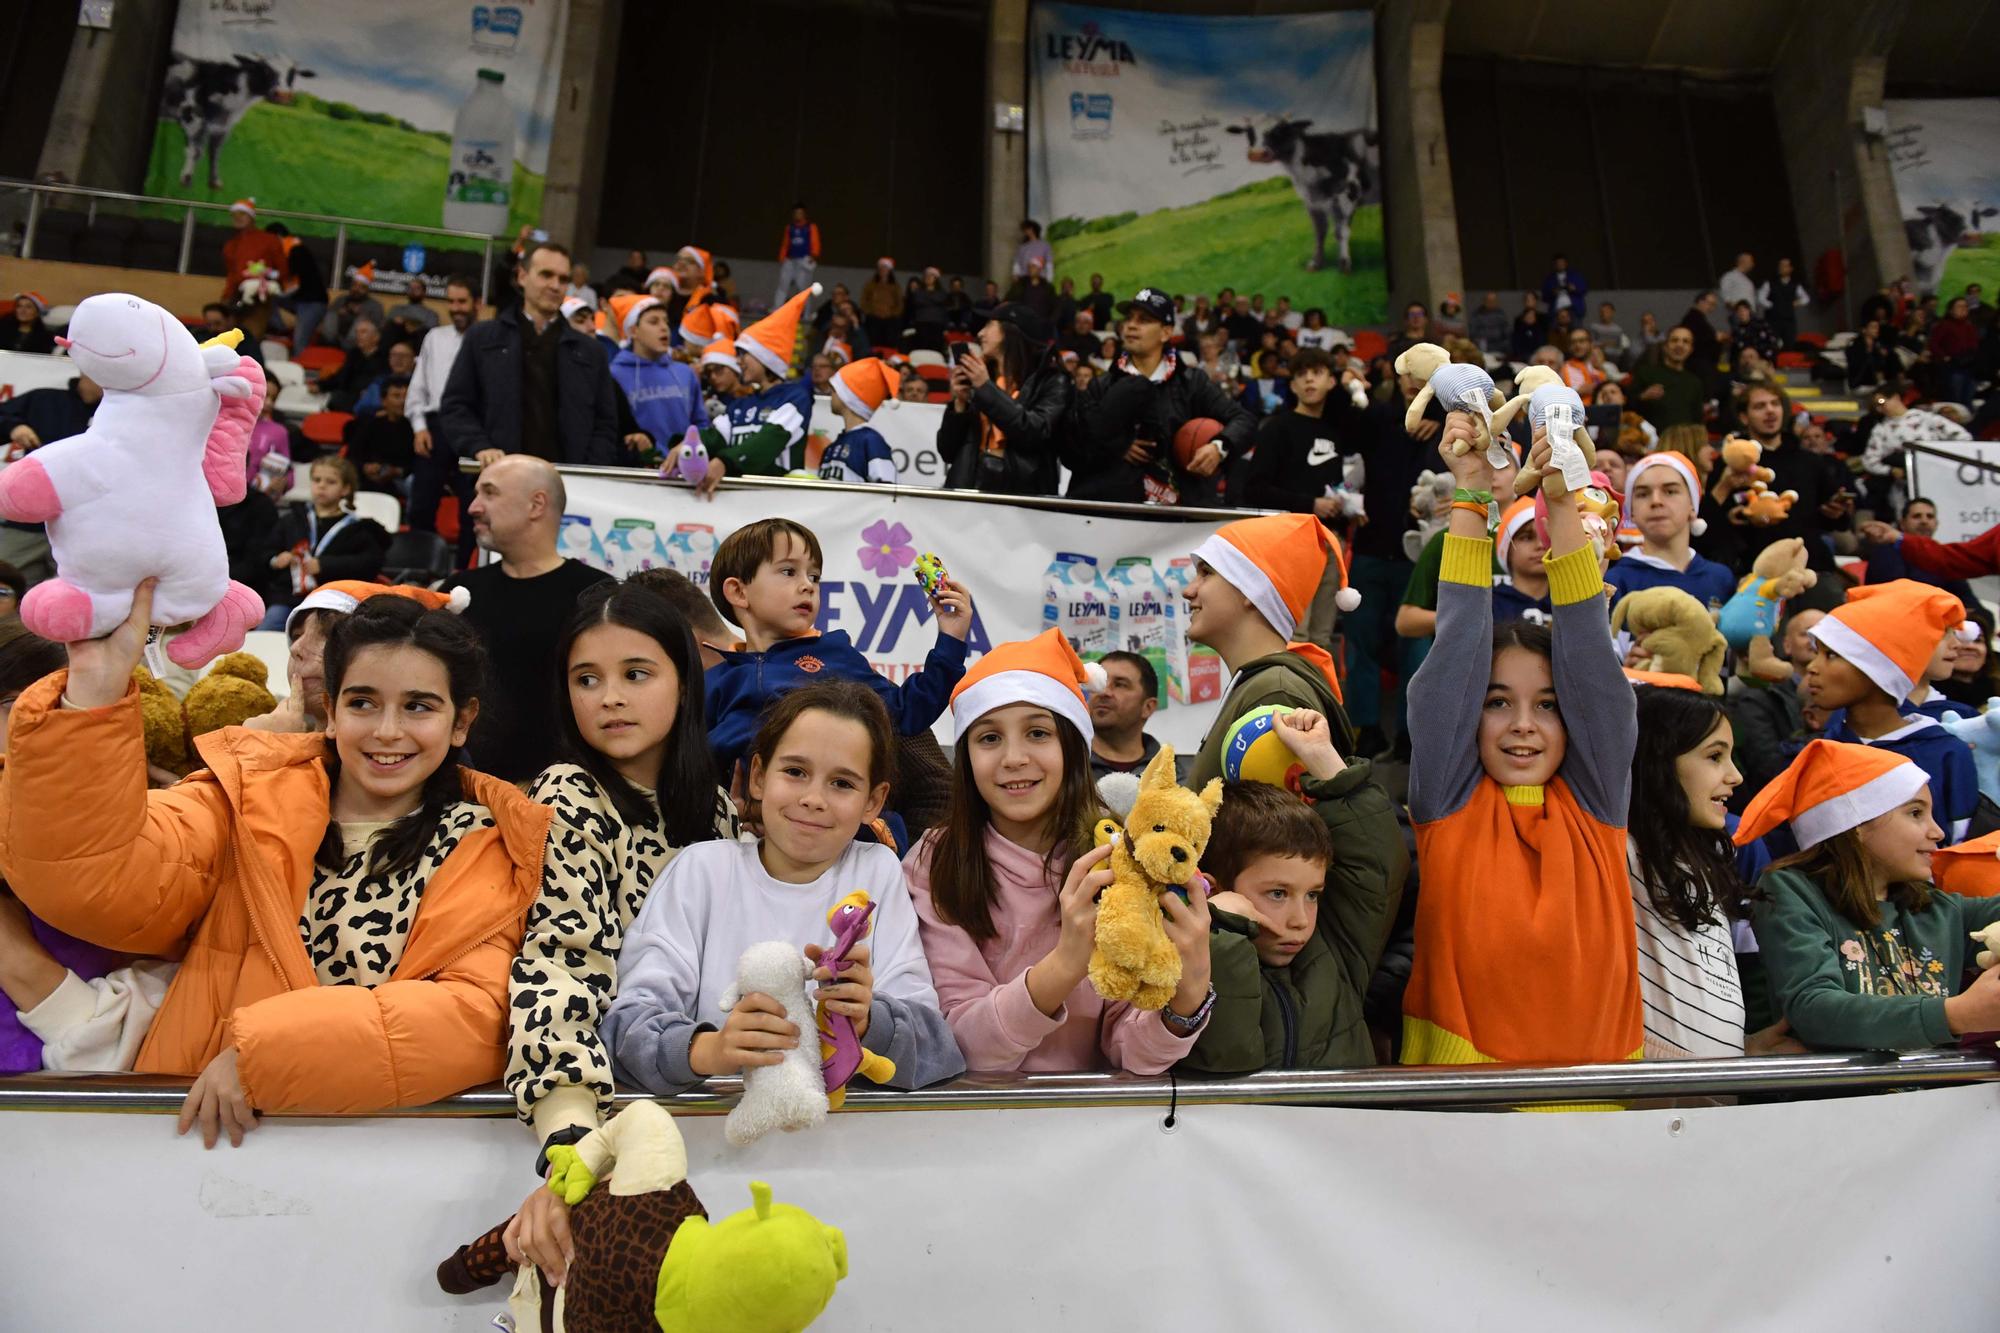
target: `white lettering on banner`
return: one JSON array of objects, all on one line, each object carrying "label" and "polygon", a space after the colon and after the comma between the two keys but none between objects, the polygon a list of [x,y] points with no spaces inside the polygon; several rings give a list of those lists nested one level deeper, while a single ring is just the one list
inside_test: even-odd
[{"label": "white lettering on banner", "polygon": [[[2000,1195],[2000,1159],[1977,1149],[2000,1132],[2000,1086],[1990,1085],[1751,1106],[1535,1115],[1184,1104],[1169,1135],[1158,1108],[835,1113],[822,1128],[728,1149],[719,1116],[680,1116],[692,1186],[713,1219],[748,1207],[750,1179],[844,1231],[850,1266],[815,1333],[1048,1330],[1427,1329],[1461,1326],[1472,1310],[1482,1331],[1907,1328],[1972,1333],[1993,1328],[1992,1200]],[[174,1138],[171,1114],[0,1112],[16,1198],[34,1202],[0,1248],[8,1328],[185,1331],[314,1327],[408,1333],[482,1329],[506,1301],[507,1283],[461,1298],[437,1289],[436,1264],[517,1210],[528,1190],[529,1136],[511,1119],[268,1120],[237,1150]],[[1889,1200],[1909,1202],[1928,1224],[1900,1221]]]},{"label": "white lettering on banner", "polygon": [[[946,469],[934,443],[942,413],[948,409],[942,404],[898,402],[878,410],[868,424],[879,432],[894,452],[897,469],[897,484],[907,486],[943,487]],[[824,443],[830,443],[845,428],[828,395],[816,395],[809,431]],[[818,451],[808,450],[816,468]]]},{"label": "white lettering on banner", "polygon": [[0,352],[0,401],[6,401],[35,389],[64,387],[80,373],[75,363],[65,356],[10,352]]},{"label": "white lettering on banner", "polygon": [[[819,629],[844,631],[885,677],[900,681],[923,664],[936,639],[932,611],[911,569],[920,554],[933,551],[973,595],[975,617],[969,645],[973,655],[1060,624],[1090,657],[1121,646],[1154,660],[1165,698],[1147,730],[1185,754],[1196,750],[1219,709],[1219,660],[1177,650],[1183,642],[1179,617],[1120,616],[1119,588],[1139,591],[1143,606],[1178,609],[1178,590],[1190,553],[1218,523],[1097,517],[960,498],[950,492],[894,495],[865,488],[724,488],[712,502],[701,502],[683,487],[578,474],[565,476],[569,504],[561,539],[563,552],[619,575],[659,564],[678,569],[705,588],[715,547],[739,526],[774,515],[794,519],[815,532],[824,553]],[[939,734],[948,744],[948,719],[940,719]],[[1083,583],[1087,596],[1066,595]]]}]

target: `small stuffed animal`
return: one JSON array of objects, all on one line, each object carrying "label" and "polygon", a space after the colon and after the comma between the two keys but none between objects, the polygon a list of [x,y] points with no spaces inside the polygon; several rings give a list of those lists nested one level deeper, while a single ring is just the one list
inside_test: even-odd
[{"label": "small stuffed animal", "polygon": [[773,1202],[769,1185],[751,1181],[752,1206],[712,1226],[706,1217],[689,1218],[675,1233],[660,1273],[653,1314],[662,1333],[801,1333],[822,1314],[848,1269],[845,1234],[798,1207]]},{"label": "small stuffed animal", "polygon": [[[803,1043],[785,1053],[781,1064],[746,1069],[743,1076],[744,1093],[726,1119],[725,1136],[733,1146],[745,1147],[773,1129],[792,1131],[821,1125],[828,1111],[827,1085],[815,1047]],[[784,1008],[786,1017],[802,1033],[814,1030],[813,1009],[807,998],[807,983],[814,969],[796,945],[786,941],[770,941],[751,945],[741,954],[736,982],[719,998],[720,1008],[732,1011],[743,995],[755,992],[770,996]]]},{"label": "small stuffed animal", "polygon": [[1492,379],[1482,366],[1453,362],[1447,348],[1428,342],[1412,345],[1395,359],[1395,371],[1426,381],[1405,412],[1405,431],[1414,431],[1433,398],[1448,411],[1471,412],[1477,423],[1475,446],[1487,449],[1489,463],[1496,468],[1507,466],[1512,460],[1495,440],[1496,427],[1493,414],[1503,401]]},{"label": "small stuffed animal", "polygon": [[1987,699],[1985,711],[1975,717],[1954,716],[1943,722],[1943,727],[1971,747],[1980,792],[2000,804],[2000,697]]},{"label": "small stuffed animal", "polygon": [[166,773],[185,775],[189,770],[190,751],[186,720],[180,699],[145,667],[136,667],[132,678],[138,686],[144,748],[149,765]]},{"label": "small stuffed animal", "polygon": [[1718,625],[1732,651],[1745,659],[1752,674],[1761,679],[1774,682],[1789,679],[1793,667],[1774,652],[1772,641],[1783,614],[1783,602],[1816,585],[1818,575],[1809,566],[1804,539],[1790,538],[1771,543],[1754,559],[1751,573],[1742,580],[1736,593],[1718,615]]},{"label": "small stuffed animal", "polygon": [[1794,490],[1773,493],[1762,479],[1752,482],[1744,507],[1746,518],[1753,526],[1767,526],[1780,522],[1787,518],[1799,494]]},{"label": "small stuffed animal", "polygon": [[1763,482],[1768,484],[1776,479],[1775,471],[1758,465],[1762,450],[1761,444],[1751,439],[1733,435],[1725,438],[1720,453],[1727,470],[1746,482]]},{"label": "small stuffed animal", "polygon": [[1971,938],[1982,946],[1974,960],[1976,967],[1983,971],[2000,964],[2000,922],[1994,922],[1971,934]]},{"label": "small stuffed animal", "polygon": [[1551,449],[1550,474],[1529,465],[1517,473],[1514,485],[1515,495],[1527,495],[1539,487],[1552,497],[1580,490],[1589,484],[1589,463],[1574,434],[1582,426],[1584,411],[1580,397],[1549,367],[1531,364],[1518,376],[1516,397],[1505,402],[1493,416],[1493,430],[1503,433],[1521,408],[1526,407],[1532,427],[1546,430]]},{"label": "small stuffed animal", "polygon": [[237,652],[223,656],[180,698],[143,667],[135,669],[134,678],[139,687],[142,720],[148,764],[165,772],[183,777],[201,765],[192,742],[200,736],[271,713],[278,701],[265,685],[269,674],[264,663],[251,653]]},{"label": "small stuffed animal", "polygon": [[1418,521],[1414,529],[1403,534],[1403,541],[1406,557],[1413,562],[1419,558],[1423,549],[1437,532],[1442,531],[1449,521],[1449,510],[1456,483],[1450,472],[1421,471],[1412,488],[1409,509],[1411,516]]},{"label": "small stuffed animal", "polygon": [[1695,597],[1680,588],[1657,586],[1626,594],[1611,610],[1611,627],[1614,633],[1627,628],[1642,651],[1650,655],[1639,667],[1646,672],[1676,674],[1694,679],[1705,693],[1720,696],[1724,690],[1721,672],[1727,645],[1707,611]]},{"label": "small stuffed animal", "polygon": [[[863,1047],[848,1016],[830,1014],[823,997],[815,1003],[815,1020],[819,1032],[823,1073],[829,1109],[837,1109],[843,1104],[846,1085],[857,1074],[877,1084],[885,1083],[895,1075],[896,1067],[892,1061]],[[820,962],[837,976],[847,962],[851,949],[869,935],[874,907],[865,890],[857,890],[842,898],[828,914],[828,923],[834,933],[834,944],[821,955]]]},{"label": "small stuffed animal", "polygon": [[1199,858],[1208,843],[1214,813],[1222,801],[1222,781],[1213,778],[1199,795],[1175,783],[1173,750],[1164,744],[1142,773],[1139,789],[1110,860],[1114,880],[1100,895],[1094,944],[1087,973],[1096,992],[1107,1001],[1128,1001],[1137,1009],[1158,1010],[1170,1000],[1182,974],[1179,954],[1163,929],[1158,897],[1169,888],[1186,885],[1197,871]]},{"label": "small stuffed animal", "polygon": [[661,473],[666,476],[676,476],[690,484],[697,484],[705,479],[709,461],[709,455],[698,428],[691,425],[686,431],[673,461],[662,464]]},{"label": "small stuffed animal", "polygon": [[[1573,502],[1580,513],[1585,534],[1599,558],[1615,561],[1623,554],[1617,539],[1623,508],[1623,497],[1613,488],[1607,474],[1592,470],[1587,486],[1572,492]],[[1550,544],[1547,522],[1549,500],[1546,493],[1536,493],[1534,508],[1536,532],[1545,550]]]},{"label": "small stuffed animal", "polygon": [[216,506],[238,503],[247,491],[247,442],[262,409],[266,382],[256,362],[235,352],[238,331],[199,346],[181,322],[157,305],[132,295],[108,292],[79,303],[61,343],[81,370],[105,391],[85,433],[44,446],[0,472],[0,518],[45,523],[58,574],[30,589],[19,610],[24,625],[44,638],[63,643],[103,636],[129,616],[135,588],[146,578],[158,578],[151,620],[162,627],[193,623],[166,644],[168,658],[191,669],[238,648],[263,615],[263,602],[253,590],[231,580]]}]

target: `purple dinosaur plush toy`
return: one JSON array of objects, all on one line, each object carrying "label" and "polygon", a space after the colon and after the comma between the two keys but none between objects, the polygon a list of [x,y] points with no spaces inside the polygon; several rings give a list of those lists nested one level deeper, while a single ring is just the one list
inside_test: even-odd
[{"label": "purple dinosaur plush toy", "polygon": [[[858,1074],[876,1083],[884,1083],[894,1076],[896,1066],[885,1057],[864,1049],[850,1018],[829,1013],[823,998],[815,1006],[829,1107],[838,1108],[844,1099],[845,1085]],[[837,976],[844,967],[853,948],[866,938],[871,928],[874,906],[865,891],[858,890],[841,899],[828,914],[828,922],[834,933],[834,944],[823,952],[819,962]]]},{"label": "purple dinosaur plush toy", "polygon": [[690,484],[698,484],[705,478],[710,459],[697,427],[690,425],[685,432],[678,450],[678,459],[674,466],[682,480]]}]

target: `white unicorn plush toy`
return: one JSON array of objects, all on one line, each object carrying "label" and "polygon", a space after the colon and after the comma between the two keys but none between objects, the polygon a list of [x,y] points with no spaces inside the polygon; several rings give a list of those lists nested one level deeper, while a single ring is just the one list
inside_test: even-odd
[{"label": "white unicorn plush toy", "polygon": [[42,447],[0,471],[0,518],[46,524],[58,576],[31,588],[20,609],[25,626],[46,639],[66,643],[105,635],[128,617],[138,583],[159,578],[151,619],[158,626],[189,626],[166,642],[167,658],[191,670],[238,648],[265,612],[259,595],[231,579],[216,508],[241,501],[247,491],[246,445],[263,406],[266,384],[258,363],[235,352],[236,331],[202,345],[164,308],[127,293],[93,295],[77,306],[62,344],[82,372],[105,390],[86,433]]}]

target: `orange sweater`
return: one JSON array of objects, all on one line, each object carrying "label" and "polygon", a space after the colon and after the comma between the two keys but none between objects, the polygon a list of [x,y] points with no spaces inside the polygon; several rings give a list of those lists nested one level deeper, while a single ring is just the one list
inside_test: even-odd
[{"label": "orange sweater", "polygon": [[1635,931],[1626,858],[1626,818],[1636,727],[1634,698],[1612,647],[1596,558],[1589,548],[1546,561],[1554,610],[1553,677],[1569,744],[1557,777],[1546,787],[1505,787],[1485,774],[1478,758],[1477,737],[1492,654],[1491,542],[1448,536],[1440,582],[1436,643],[1410,687],[1410,804],[1424,877],[1416,921],[1414,963],[1404,1000],[1404,1063],[1421,1064],[1534,1061],[1575,1063],[1635,1059],[1643,1044]]},{"label": "orange sweater", "polygon": [[1932,855],[1936,887],[1966,897],[2000,897],[2000,831],[1939,849]]}]

